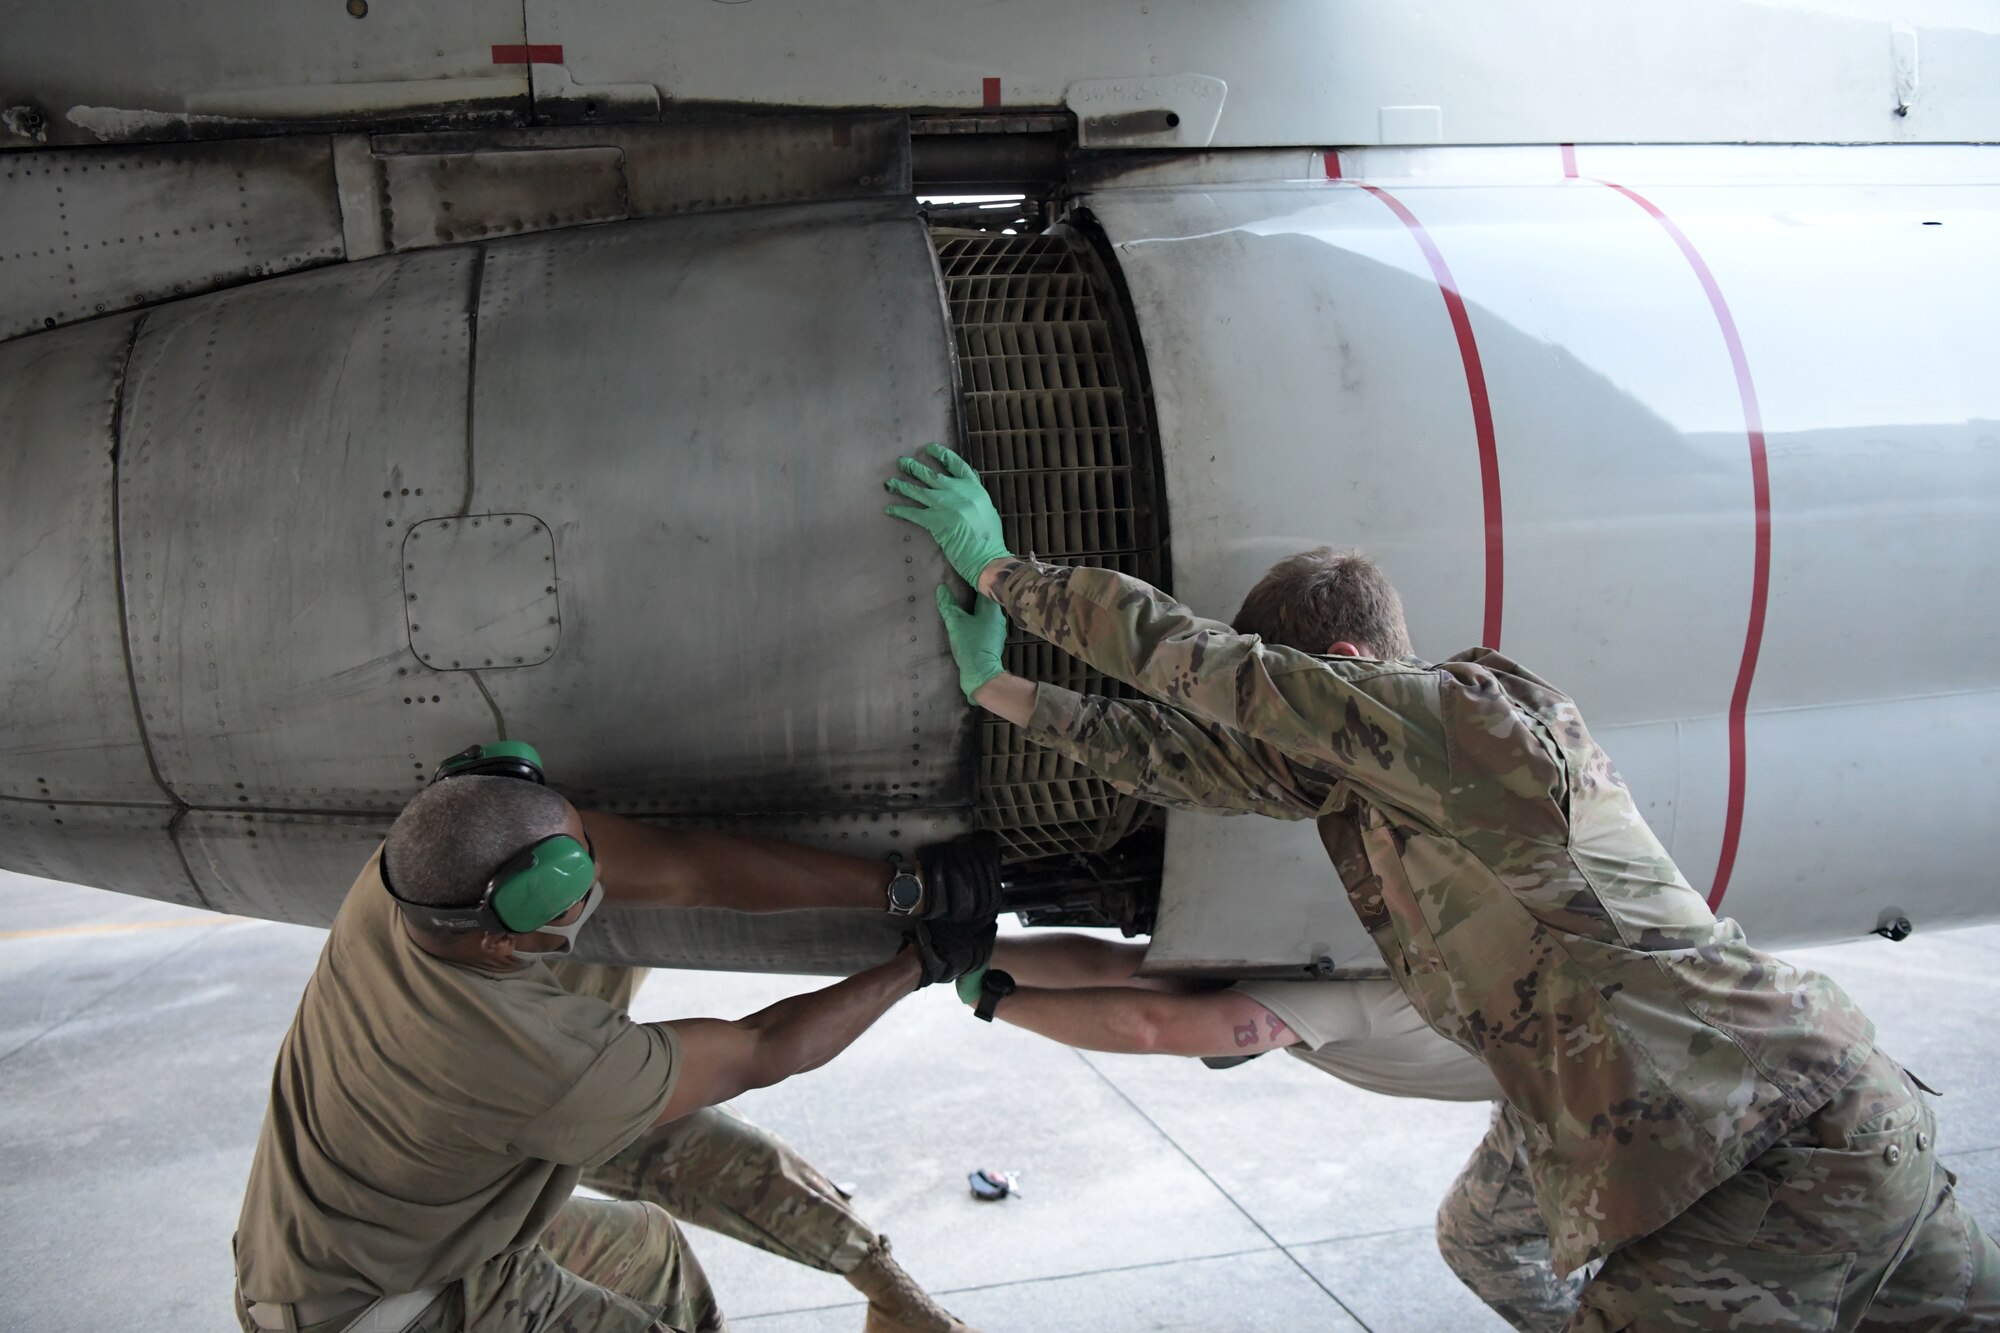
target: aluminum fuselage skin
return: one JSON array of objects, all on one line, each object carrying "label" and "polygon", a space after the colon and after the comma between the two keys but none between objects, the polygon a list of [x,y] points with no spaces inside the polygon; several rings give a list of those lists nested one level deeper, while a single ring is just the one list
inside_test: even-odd
[{"label": "aluminum fuselage skin", "polygon": [[[1418,653],[1436,660],[1485,641],[1571,692],[1690,882],[1763,941],[1855,936],[1901,914],[1921,923],[1973,920],[1993,912],[2000,722],[2000,346],[1984,313],[2000,290],[2000,155],[1989,149],[1550,148],[1394,150],[1211,160],[1117,174],[1084,195],[1111,240],[1145,334],[1164,448],[1177,595],[1222,620],[1272,560],[1318,543],[1361,546],[1380,558],[1403,594]],[[1214,968],[1216,939],[1242,941],[1244,964],[1325,957],[1342,967],[1374,960],[1310,827],[1172,816],[1152,965]],[[1459,328],[1432,256],[1462,304]]]},{"label": "aluminum fuselage skin", "polygon": [[[878,477],[910,445],[961,438],[965,387],[911,170],[910,133],[1052,133],[1075,144],[1053,193],[1102,244],[1148,373],[1174,592],[1224,619],[1271,559],[1322,541],[1370,548],[1402,587],[1421,654],[1491,642],[1573,693],[1692,883],[1765,943],[1850,936],[1902,915],[1920,926],[1990,916],[2000,796],[2000,376],[2000,149],[2000,32],[1991,13],[1950,0],[1624,7],[1561,0],[1520,13],[1466,0],[1415,8],[1286,0],[1250,12],[1187,1],[953,7],[894,0],[671,9],[630,3],[279,10],[229,1],[195,13],[51,6],[21,17],[0,66],[0,865],[235,911],[320,923],[428,765],[474,738],[532,738],[582,803],[880,853],[969,825],[982,793],[978,735],[926,601],[943,565],[879,514]],[[1373,964],[1308,824],[1170,816],[1151,967],[1218,974]],[[724,913],[605,916],[603,956],[650,962],[841,971],[893,947],[893,930],[860,914],[757,920]]]}]

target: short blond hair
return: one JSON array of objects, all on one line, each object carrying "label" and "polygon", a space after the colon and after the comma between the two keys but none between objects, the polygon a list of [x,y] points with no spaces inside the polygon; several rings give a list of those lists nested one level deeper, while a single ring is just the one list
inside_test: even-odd
[{"label": "short blond hair", "polygon": [[1378,565],[1361,552],[1324,546],[1290,556],[1276,563],[1248,593],[1232,624],[1236,630],[1312,654],[1324,655],[1335,642],[1345,641],[1367,648],[1386,661],[1413,655],[1400,598]]}]

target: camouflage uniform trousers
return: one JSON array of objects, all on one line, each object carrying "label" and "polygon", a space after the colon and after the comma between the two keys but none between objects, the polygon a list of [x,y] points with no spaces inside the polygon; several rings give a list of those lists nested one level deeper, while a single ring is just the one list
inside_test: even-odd
[{"label": "camouflage uniform trousers", "polygon": [[[604,1165],[584,1172],[584,1184],[616,1198],[654,1203],[680,1220],[730,1237],[805,1266],[841,1275],[853,1271],[880,1242],[880,1236],[849,1207],[846,1195],[784,1140],[749,1122],[728,1106],[709,1107],[646,1133]],[[628,1010],[647,969],[563,961],[552,968],[563,987]]]},{"label": "camouflage uniform trousers", "polygon": [[1877,1052],[1820,1112],[1660,1230],[1613,1252],[1582,1295],[1582,1307],[1570,1327],[1580,1333],[1740,1329],[1827,1330],[1964,1330],[2000,1328],[2000,1251],[1958,1203],[1953,1175],[1938,1164],[1932,1111],[1894,1062]]},{"label": "camouflage uniform trousers", "polygon": [[843,1275],[854,1270],[880,1242],[878,1234],[855,1214],[836,1185],[778,1137],[748,1121],[727,1106],[710,1107],[646,1133],[604,1165],[584,1172],[584,1184],[618,1198],[656,1204],[680,1221],[720,1233],[805,1266]]},{"label": "camouflage uniform trousers", "polygon": [[[490,1261],[449,1287],[403,1328],[403,1333],[720,1333],[726,1327],[701,1268],[673,1219],[655,1204],[572,1198],[542,1232],[537,1244]],[[361,1315],[356,1311],[326,1321],[298,1326],[299,1333],[341,1333]],[[245,1333],[260,1333],[244,1311],[239,1292],[237,1314]]]},{"label": "camouflage uniform trousers", "polygon": [[1526,1333],[1557,1333],[1575,1313],[1588,1269],[1563,1277],[1554,1273],[1547,1229],[1536,1202],[1527,1173],[1527,1136],[1516,1114],[1503,1103],[1495,1107],[1492,1125],[1443,1199],[1436,1218],[1436,1239],[1441,1255],[1462,1283],[1513,1327]]}]

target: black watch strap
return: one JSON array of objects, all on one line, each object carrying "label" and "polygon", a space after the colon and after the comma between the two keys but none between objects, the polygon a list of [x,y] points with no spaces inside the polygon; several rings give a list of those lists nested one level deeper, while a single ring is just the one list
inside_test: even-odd
[{"label": "black watch strap", "polygon": [[1014,978],[1004,970],[989,967],[981,981],[979,997],[973,1015],[983,1021],[992,1022],[1000,1000],[1014,993],[1018,988]]}]

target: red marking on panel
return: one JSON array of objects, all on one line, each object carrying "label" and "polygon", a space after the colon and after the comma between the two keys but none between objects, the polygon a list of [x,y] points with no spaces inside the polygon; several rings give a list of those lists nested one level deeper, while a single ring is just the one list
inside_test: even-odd
[{"label": "red marking on panel", "polygon": [[985,77],[983,81],[983,105],[987,108],[999,108],[1002,104],[1002,94],[1001,79],[997,77]]},{"label": "red marking on panel", "polygon": [[1325,177],[1330,180],[1342,180],[1342,173],[1337,150],[1327,150],[1323,153]]},{"label": "red marking on panel", "polygon": [[1712,911],[1719,906],[1727,889],[1739,847],[1746,774],[1746,713],[1766,619],[1770,566],[1770,498],[1765,439],[1760,407],[1737,325],[1714,276],[1687,236],[1661,209],[1635,191],[1608,181],[1599,181],[1638,205],[1663,227],[1693,269],[1716,318],[1731,361],[1745,423],[1751,467],[1754,521],[1754,547],[1751,595],[1746,637],[1728,712],[1729,776],[1723,839],[1708,903]]},{"label": "red marking on panel", "polygon": [[1407,227],[1422,252],[1440,288],[1457,341],[1470,397],[1479,457],[1484,525],[1485,567],[1484,610],[1481,644],[1496,650],[1500,644],[1504,583],[1504,550],[1501,496],[1492,412],[1481,361],[1466,306],[1447,264],[1422,224],[1401,202],[1377,186],[1360,183],[1362,188],[1382,201]]},{"label": "red marking on panel", "polygon": [[563,46],[559,44],[536,44],[492,45],[491,50],[492,64],[564,64]]},{"label": "red marking on panel", "polygon": [[1565,179],[1576,179],[1578,175],[1575,144],[1564,143],[1560,146]]}]

